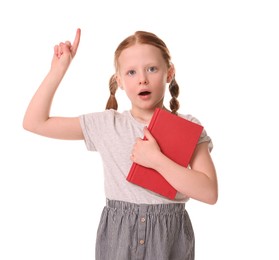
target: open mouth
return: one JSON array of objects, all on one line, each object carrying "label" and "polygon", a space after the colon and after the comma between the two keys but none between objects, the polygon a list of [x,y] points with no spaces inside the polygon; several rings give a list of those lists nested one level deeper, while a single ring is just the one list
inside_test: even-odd
[{"label": "open mouth", "polygon": [[138,94],[141,96],[146,96],[152,93],[149,91],[143,91]]}]

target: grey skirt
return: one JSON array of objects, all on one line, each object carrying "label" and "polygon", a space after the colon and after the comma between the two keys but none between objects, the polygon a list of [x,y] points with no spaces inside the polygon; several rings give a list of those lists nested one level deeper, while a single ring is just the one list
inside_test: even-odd
[{"label": "grey skirt", "polygon": [[104,208],[101,217],[97,233],[95,254],[96,252],[96,260],[193,260],[195,251],[195,242],[193,228],[184,203],[158,204],[135,204],[121,201],[107,200],[107,204]]}]

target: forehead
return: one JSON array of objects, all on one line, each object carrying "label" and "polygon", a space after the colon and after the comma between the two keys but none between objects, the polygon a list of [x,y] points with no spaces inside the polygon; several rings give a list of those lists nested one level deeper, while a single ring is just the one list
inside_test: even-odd
[{"label": "forehead", "polygon": [[164,60],[160,49],[152,45],[146,44],[135,44],[123,50],[120,55],[118,61],[121,65],[127,64],[128,65],[137,62],[143,62],[147,63],[158,62],[164,62]]}]

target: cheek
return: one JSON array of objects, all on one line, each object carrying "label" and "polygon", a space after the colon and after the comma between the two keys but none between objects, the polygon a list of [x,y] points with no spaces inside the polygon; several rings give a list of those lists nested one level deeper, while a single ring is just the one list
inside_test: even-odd
[{"label": "cheek", "polygon": [[162,75],[156,78],[154,84],[155,82],[155,85],[159,87],[159,86],[163,87],[161,86],[165,87],[167,83],[167,75],[165,74],[163,75]]},{"label": "cheek", "polygon": [[162,83],[166,83],[167,81],[168,76],[167,71],[163,70],[161,71],[159,71],[161,72],[156,74],[156,79],[157,81],[161,81]]},{"label": "cheek", "polygon": [[131,89],[127,88],[124,89],[124,90],[127,96],[130,97],[133,95],[133,91]]},{"label": "cheek", "polygon": [[136,88],[136,81],[132,78],[128,78],[123,81],[122,82],[123,85],[122,86],[126,93],[129,94],[127,93],[131,93],[135,92]]},{"label": "cheek", "polygon": [[167,77],[163,76],[165,77],[158,78],[158,80],[157,80],[155,85],[153,86],[156,86],[156,91],[160,96],[165,94],[167,83]]},{"label": "cheek", "polygon": [[128,84],[124,84],[123,87],[123,89],[128,97],[130,98],[135,95],[136,91],[135,87],[132,87],[134,86]]},{"label": "cheek", "polygon": [[168,76],[166,72],[163,77],[163,82],[164,84],[168,83]]}]

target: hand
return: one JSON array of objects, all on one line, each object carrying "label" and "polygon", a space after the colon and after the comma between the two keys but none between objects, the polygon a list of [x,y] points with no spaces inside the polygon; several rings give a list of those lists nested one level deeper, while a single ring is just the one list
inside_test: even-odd
[{"label": "hand", "polygon": [[161,151],[159,146],[157,142],[146,127],[145,126],[144,133],[146,140],[140,139],[142,138],[137,138],[136,142],[133,148],[131,155],[131,160],[136,163],[149,168],[153,168],[157,161],[159,156],[161,155]]},{"label": "hand", "polygon": [[54,49],[54,53],[52,62],[51,67],[61,66],[66,69],[67,69],[70,64],[72,59],[73,59],[76,54],[79,44],[80,40],[81,30],[79,29],[77,29],[75,38],[73,43],[72,45],[70,41],[61,42],[59,45],[55,45]]}]

